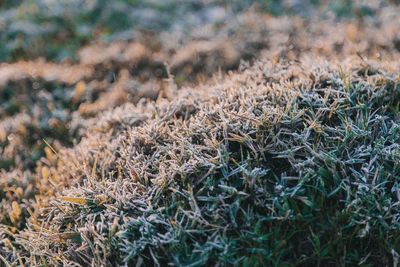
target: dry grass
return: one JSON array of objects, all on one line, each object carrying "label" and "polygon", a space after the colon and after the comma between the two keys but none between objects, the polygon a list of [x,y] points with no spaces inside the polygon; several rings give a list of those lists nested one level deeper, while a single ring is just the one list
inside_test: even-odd
[{"label": "dry grass", "polygon": [[[400,94],[400,64],[392,59],[399,57],[397,8],[379,10],[377,16],[357,21],[321,21],[316,18],[271,17],[251,10],[217,29],[202,28],[185,37],[176,32],[155,37],[142,36],[136,40],[109,44],[97,44],[82,49],[77,64],[59,64],[36,61],[0,65],[0,94],[12,106],[2,106],[0,112],[0,262],[30,265],[105,266],[141,263],[147,265],[265,265],[290,266],[395,265],[399,259],[400,244],[398,178],[400,174],[399,118]],[[251,63],[246,61],[239,66],[240,59],[259,59]]]},{"label": "dry grass", "polygon": [[[392,262],[392,252],[398,249],[397,213],[399,200],[393,192],[399,172],[398,119],[399,91],[398,63],[376,63],[338,64],[312,59],[295,65],[284,63],[260,63],[206,87],[181,90],[171,102],[164,99],[135,106],[128,104],[100,116],[89,125],[86,138],[72,149],[61,151],[55,166],[49,166],[49,177],[58,193],[37,219],[28,222],[28,229],[16,235],[15,244],[25,250],[20,256],[35,266],[44,260],[51,264],[111,265],[137,261],[152,264],[202,265],[207,264],[318,264],[329,265]],[[290,81],[284,76],[290,72]]]}]

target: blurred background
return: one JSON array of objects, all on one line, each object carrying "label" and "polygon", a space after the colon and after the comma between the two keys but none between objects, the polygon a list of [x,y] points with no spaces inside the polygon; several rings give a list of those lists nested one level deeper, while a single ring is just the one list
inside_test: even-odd
[{"label": "blurred background", "polygon": [[398,4],[398,0],[385,1],[371,0],[361,1],[339,0],[335,1],[321,0],[260,0],[256,1],[244,0],[138,0],[73,0],[67,1],[45,0],[0,0],[0,60],[9,62],[24,59],[30,59],[40,57],[57,61],[77,59],[76,52],[82,46],[98,42],[107,42],[132,39],[141,31],[147,30],[154,34],[164,31],[179,31],[183,34],[191,35],[191,30],[210,23],[217,28],[222,24],[226,23],[236,15],[251,7],[274,16],[286,15],[334,17],[338,19],[347,18],[361,18],[367,16],[374,16],[378,10],[385,6]]}]

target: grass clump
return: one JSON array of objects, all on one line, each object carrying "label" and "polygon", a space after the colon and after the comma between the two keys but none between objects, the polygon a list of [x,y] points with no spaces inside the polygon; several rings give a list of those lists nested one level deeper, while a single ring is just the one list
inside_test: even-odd
[{"label": "grass clump", "polygon": [[398,178],[400,174],[400,127],[398,111],[400,88],[396,63],[384,64],[361,62],[340,66],[336,63],[314,60],[296,64],[263,62],[242,70],[211,86],[179,91],[172,102],[161,98],[156,102],[122,106],[111,113],[105,113],[89,127],[88,134],[75,148],[61,151],[57,172],[60,177],[59,196],[42,212],[40,229],[35,223],[29,223],[29,230],[19,234],[16,243],[26,250],[21,256],[30,263],[46,260],[49,264],[110,265],[135,264],[201,266],[205,265],[282,266],[300,266],[319,265],[328,266],[393,264],[397,262],[400,243]]}]

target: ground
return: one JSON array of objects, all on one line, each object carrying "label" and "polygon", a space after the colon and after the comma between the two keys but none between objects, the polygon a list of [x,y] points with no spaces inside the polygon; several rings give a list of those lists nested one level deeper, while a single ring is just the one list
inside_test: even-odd
[{"label": "ground", "polygon": [[399,184],[400,170],[400,64],[400,31],[399,8],[396,1],[150,1],[77,1],[0,1],[0,141],[0,266],[66,266],[165,265],[202,266],[206,265],[291,266],[398,265],[400,250]]}]

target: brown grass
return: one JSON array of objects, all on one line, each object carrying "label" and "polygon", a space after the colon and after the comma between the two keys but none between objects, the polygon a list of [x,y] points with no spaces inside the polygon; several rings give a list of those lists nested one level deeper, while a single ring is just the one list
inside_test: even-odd
[{"label": "brown grass", "polygon": [[[327,123],[318,118],[329,117],[342,107],[340,101],[348,105],[349,91],[359,86],[366,88],[367,96],[386,108],[371,106],[369,111],[391,118],[388,123],[395,124],[399,120],[393,111],[399,79],[399,63],[393,60],[400,57],[398,8],[381,9],[377,16],[357,21],[341,21],[267,16],[251,10],[217,29],[203,28],[182,38],[178,33],[164,33],[157,37],[140,36],[134,41],[90,45],[80,50],[78,63],[52,63],[41,61],[0,64],[0,86],[12,92],[20,109],[15,113],[0,113],[0,153],[2,166],[0,172],[0,255],[11,264],[44,265],[90,265],[94,266],[142,262],[146,264],[215,264],[218,259],[228,265],[240,263],[236,256],[248,256],[241,250],[248,246],[235,228],[236,221],[228,211],[235,203],[231,198],[240,196],[246,199],[238,209],[245,211],[266,203],[271,206],[270,197],[260,196],[256,188],[264,190],[259,178],[268,175],[268,188],[274,186],[274,178],[299,181],[303,164],[312,169],[307,161],[299,163],[292,148],[303,150],[301,157],[318,157],[320,151],[332,151],[328,147],[312,152],[282,141],[290,123],[322,136]],[[364,247],[361,256],[375,264],[381,256],[387,265],[393,260],[389,249],[397,250],[398,229],[386,231],[388,244]],[[290,244],[279,244],[288,251],[293,250],[293,257],[284,254],[282,262],[293,263],[311,251],[309,243],[297,236]],[[304,107],[291,114],[293,102],[310,93],[330,109]],[[234,246],[227,235],[242,241],[232,257],[211,246]],[[274,210],[260,213],[256,208],[253,213],[272,216],[279,222],[286,216]],[[194,253],[186,252],[174,259],[180,241]],[[240,186],[230,184],[229,178],[239,175],[245,180]],[[256,254],[247,264],[264,262],[268,256]],[[160,231],[153,238],[140,236],[140,231]],[[339,252],[330,254],[325,264],[333,264],[335,255],[343,255]],[[199,252],[205,243],[211,252],[205,256]],[[208,201],[217,201],[216,208],[200,204]],[[61,86],[59,99],[49,93]],[[306,243],[305,252],[295,245],[296,241]],[[308,204],[306,196],[300,194],[296,200]],[[374,231],[382,231],[377,220],[372,227]],[[50,125],[49,129],[41,129],[43,121]],[[42,139],[49,139],[52,148],[45,144]],[[398,164],[398,158],[391,159],[390,164]],[[250,232],[250,227],[243,222],[243,228]],[[217,200],[221,194],[229,200]],[[321,113],[304,115],[311,110]],[[252,204],[246,200],[253,193]],[[337,99],[330,103],[333,93]],[[305,236],[313,238],[312,231]],[[364,169],[350,166],[357,171]],[[399,174],[394,169],[391,175]],[[228,74],[231,69],[239,70]]]}]

